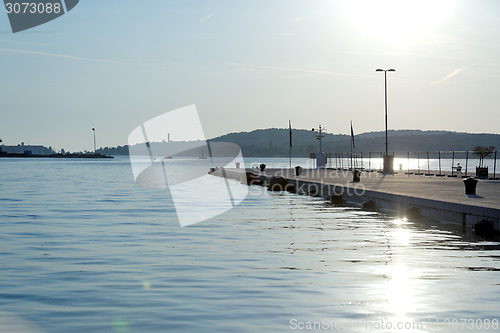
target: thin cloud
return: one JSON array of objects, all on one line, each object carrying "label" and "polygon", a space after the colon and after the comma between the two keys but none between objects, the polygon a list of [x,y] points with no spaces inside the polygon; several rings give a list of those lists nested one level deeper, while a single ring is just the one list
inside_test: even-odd
[{"label": "thin cloud", "polygon": [[200,20],[200,23],[204,23],[208,21],[214,17],[215,15],[215,13],[211,13]]},{"label": "thin cloud", "polygon": [[280,71],[295,72],[309,74],[330,75],[343,75],[340,73],[321,70],[316,70],[300,68],[292,67],[268,66],[250,65],[239,65],[245,68],[246,70],[251,69],[271,70],[276,71]]},{"label": "thin cloud", "polygon": [[118,65],[133,66],[154,68],[161,69],[169,69],[174,68],[178,69],[182,67],[182,63],[173,62],[161,63],[138,63],[112,60],[95,58],[83,57],[75,56],[64,54],[53,53],[21,49],[0,48],[0,55],[2,52],[13,53],[40,56],[60,58],[78,61],[88,62],[105,63],[113,64]]},{"label": "thin cloud", "polygon": [[0,52],[16,53],[32,55],[38,55],[52,57],[62,58],[74,60],[83,61],[101,62],[106,63],[123,64],[125,63],[110,60],[94,58],[81,57],[62,54],[52,53],[37,51],[17,49],[4,48],[0,48]]},{"label": "thin cloud", "polygon": [[430,85],[435,85],[443,82],[457,75],[464,70],[474,65],[472,63],[471,65],[465,66],[461,68],[459,68],[455,70],[451,73],[446,76],[440,80],[434,82]]}]

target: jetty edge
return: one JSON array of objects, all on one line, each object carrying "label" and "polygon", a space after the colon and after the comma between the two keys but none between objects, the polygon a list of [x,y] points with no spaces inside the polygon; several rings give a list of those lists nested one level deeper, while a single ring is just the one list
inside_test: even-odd
[{"label": "jetty edge", "polygon": [[427,218],[445,223],[461,225],[463,233],[473,232],[480,233],[500,232],[500,181],[480,180],[477,186],[477,194],[471,195],[466,195],[463,180],[459,178],[437,177],[430,177],[400,174],[386,174],[374,172],[361,172],[360,181],[353,181],[353,175],[351,171],[331,169],[303,169],[298,172],[293,169],[267,169],[263,171],[256,169],[222,168],[213,168],[209,171],[210,175],[237,180],[244,184],[266,186],[270,190],[284,190],[294,193],[322,197],[329,200],[334,204],[359,205],[366,209],[372,210],[389,211],[400,217],[405,217],[411,220]]}]

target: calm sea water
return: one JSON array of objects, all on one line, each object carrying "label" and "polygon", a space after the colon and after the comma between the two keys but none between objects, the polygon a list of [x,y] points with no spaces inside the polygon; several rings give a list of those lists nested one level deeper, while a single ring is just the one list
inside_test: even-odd
[{"label": "calm sea water", "polygon": [[[354,208],[336,207],[320,199],[283,193],[269,193],[258,187],[251,187],[247,199],[234,209],[210,220],[185,228],[180,228],[169,192],[136,187],[127,157],[108,161],[36,159],[0,159],[0,332],[272,332],[295,331],[311,327],[343,331],[403,331],[388,328],[388,323],[402,327],[413,325],[411,332],[436,331],[436,323],[444,325],[439,332],[464,331],[499,331],[500,275],[500,244],[462,236],[459,232],[447,230],[426,222],[414,223]],[[287,159],[266,162],[287,165]],[[459,329],[446,327],[455,322]]]}]

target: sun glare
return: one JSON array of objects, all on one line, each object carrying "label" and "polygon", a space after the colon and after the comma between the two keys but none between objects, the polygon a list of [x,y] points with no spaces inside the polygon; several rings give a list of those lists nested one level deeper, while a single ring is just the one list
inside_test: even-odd
[{"label": "sun glare", "polygon": [[414,277],[407,267],[403,264],[396,264],[392,269],[390,276],[391,276],[387,286],[386,293],[388,304],[388,309],[395,317],[403,316],[414,310],[413,297],[413,285]]},{"label": "sun glare", "polygon": [[349,21],[357,26],[365,32],[377,35],[377,37],[396,43],[406,43],[411,42],[430,29],[449,14],[452,4],[452,0],[442,0],[438,1],[424,0],[415,1],[407,0],[351,0],[342,2],[348,16]]}]

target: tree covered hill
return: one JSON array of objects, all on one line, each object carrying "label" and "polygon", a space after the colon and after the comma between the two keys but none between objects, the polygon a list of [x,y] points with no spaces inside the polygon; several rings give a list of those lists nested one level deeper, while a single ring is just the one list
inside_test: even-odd
[{"label": "tree covered hill", "polygon": [[[476,145],[494,146],[500,149],[500,134],[478,134],[444,131],[398,130],[388,131],[390,152],[443,151],[456,150],[454,151],[472,150]],[[208,141],[231,142],[240,146],[244,156],[276,157],[284,157],[289,155],[289,130],[285,128],[271,128],[269,129],[261,129],[248,132],[231,133],[211,139]],[[295,157],[308,157],[310,152],[318,152],[318,142],[313,132],[309,130],[293,129],[292,134],[293,147],[292,152]],[[357,152],[381,152],[385,150],[385,132],[370,132],[360,134],[355,136],[355,147]],[[323,141],[323,151],[327,153],[350,152],[351,135],[335,134],[327,134]],[[115,155],[128,155],[128,146],[100,148],[99,153]]]},{"label": "tree covered hill", "polygon": [[[492,145],[500,149],[500,135],[494,134],[474,134],[443,131],[397,130],[388,131],[389,138],[389,151],[394,152],[420,151],[471,150],[477,145]],[[238,144],[245,156],[288,156],[289,146],[289,129],[267,129],[265,130],[257,130],[250,132],[232,133],[213,139],[213,141],[226,141]],[[308,157],[310,152],[318,152],[318,144],[314,132],[306,130],[292,130],[293,155]],[[360,152],[380,152],[385,150],[385,132],[372,132],[355,135],[355,151]],[[328,153],[343,152],[349,152],[351,139],[350,135],[327,134],[323,141],[323,151]]]}]

